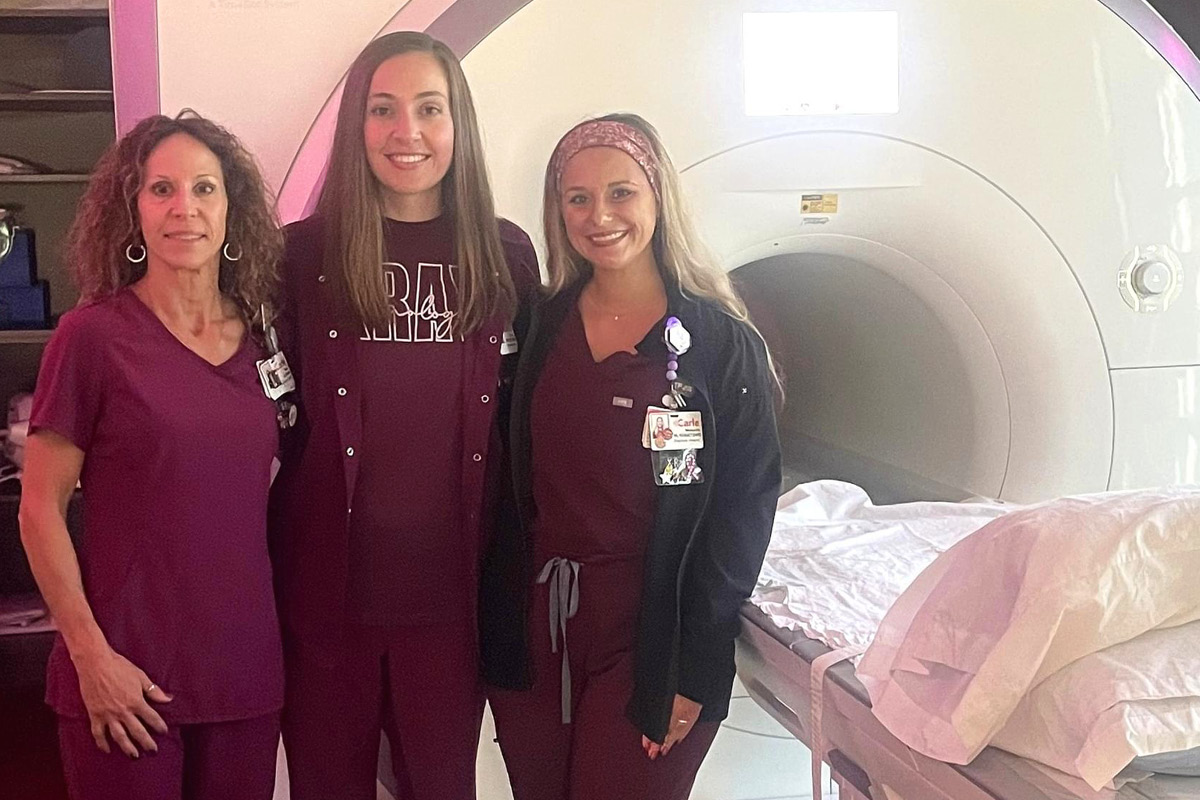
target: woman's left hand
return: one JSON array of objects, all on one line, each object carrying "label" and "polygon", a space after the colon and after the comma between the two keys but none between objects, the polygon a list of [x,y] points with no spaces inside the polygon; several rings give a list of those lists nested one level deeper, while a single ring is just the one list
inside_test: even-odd
[{"label": "woman's left hand", "polygon": [[643,748],[652,761],[661,755],[666,756],[673,746],[684,739],[689,733],[698,719],[703,705],[676,693],[673,705],[670,727],[662,744],[656,743],[643,736],[642,741]]}]

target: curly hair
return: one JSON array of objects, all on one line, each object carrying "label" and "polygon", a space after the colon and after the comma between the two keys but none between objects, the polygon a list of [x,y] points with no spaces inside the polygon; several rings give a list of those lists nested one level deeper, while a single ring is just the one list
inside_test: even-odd
[{"label": "curly hair", "polygon": [[149,116],[107,149],[96,165],[67,236],[66,253],[83,303],[110,296],[140,279],[146,273],[146,263],[131,263],[126,256],[127,247],[143,244],[136,199],[143,184],[145,161],[162,140],[177,133],[185,133],[206,146],[220,161],[228,201],[226,227],[227,241],[242,253],[234,263],[221,254],[218,275],[218,290],[236,303],[248,323],[255,319],[261,306],[274,304],[278,283],[278,266],[284,247],[275,212],[274,197],[264,182],[255,160],[236,137],[217,124],[187,108],[173,119],[162,115]]}]

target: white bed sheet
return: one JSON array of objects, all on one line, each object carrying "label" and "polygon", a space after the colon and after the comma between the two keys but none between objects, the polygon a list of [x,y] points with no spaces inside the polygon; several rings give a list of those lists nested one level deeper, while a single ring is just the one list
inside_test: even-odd
[{"label": "white bed sheet", "polygon": [[1138,756],[1164,752],[1181,754],[1200,745],[1200,673],[1197,669],[1197,655],[1200,651],[1200,621],[1175,628],[1155,630],[1084,657],[1047,678],[1026,695],[990,744],[1081,777],[1095,790],[1107,785]]},{"label": "white bed sheet", "polygon": [[[871,644],[888,610],[925,568],[946,550],[1000,516],[1025,507],[993,501],[956,503],[932,502],[876,507],[862,488],[838,481],[820,481],[798,486],[780,499],[771,543],[751,602],[763,611],[778,628],[799,631],[833,649],[852,648],[861,651]],[[1067,770],[1074,776],[1087,775],[1094,786],[1106,781],[1096,779],[1100,771],[1085,758],[1067,757],[1028,732],[1040,730],[1030,719],[1040,720],[1049,733],[1056,728],[1042,717],[1056,709],[1064,715],[1072,692],[1090,671],[1101,669],[1112,680],[1116,674],[1112,661],[1122,651],[1100,654],[1073,665],[1046,685],[1038,698],[1029,698],[996,745]],[[1109,741],[1105,748],[1089,742],[1090,761],[1105,765],[1106,777],[1121,767],[1114,756],[1121,748]],[[1189,718],[1177,724],[1157,721],[1173,730],[1171,741],[1181,747],[1191,745],[1178,731],[1194,730],[1194,701],[1183,712]],[[1108,728],[1088,724],[1079,737],[1105,730],[1107,740],[1129,727],[1127,720],[1114,718]],[[1114,701],[1109,716],[1148,714],[1148,706]],[[1056,686],[1067,691],[1060,701],[1044,696]],[[1138,657],[1125,670],[1130,681],[1136,681]],[[1066,718],[1055,723],[1060,730],[1082,726]],[[1179,694],[1195,697],[1195,689],[1190,686]],[[1163,659],[1169,652],[1159,647],[1155,655]],[[1130,772],[1126,777],[1138,780],[1146,775]],[[1130,757],[1140,749],[1131,742]],[[1083,786],[1075,776],[1069,782]],[[1139,736],[1151,742],[1158,737]],[[1074,698],[1076,705],[1088,698]],[[1093,700],[1099,692],[1088,692]],[[1020,746],[1028,738],[1030,747]]]},{"label": "white bed sheet", "polygon": [[800,631],[834,649],[849,647],[864,649],[870,644],[888,609],[923,569],[941,553],[988,522],[1020,506],[991,501],[957,503],[925,502],[875,507],[863,488],[843,482],[828,480],[798,485],[779,499],[772,538],[756,588],[750,599],[780,628]]},{"label": "white bed sheet", "polygon": [[[1080,699],[1078,682],[1125,680],[1111,703],[1140,702],[1139,714],[1190,716],[1188,709],[1156,709],[1147,701],[1174,696],[1197,700],[1194,688],[1171,679],[1185,667],[1186,645],[1176,655],[1162,643],[1149,649],[1169,662],[1160,668],[1147,653],[1127,658],[1125,672],[1114,671],[1118,661],[1100,657],[1089,670],[1082,660],[1156,629],[1174,629],[1167,636],[1172,643],[1183,634],[1176,627],[1200,619],[1200,593],[1196,593],[1196,575],[1200,573],[1200,492],[1182,487],[1061,498],[1004,516],[955,546],[923,573],[891,608],[856,674],[871,696],[875,716],[907,745],[938,760],[967,764],[1002,731],[1022,702],[1045,680],[1061,674],[1064,692],[1052,692],[1045,702]],[[1111,779],[1124,764],[1113,765],[1118,752],[1108,745],[1101,749],[1109,754],[1095,758],[1055,746],[1045,757],[1092,765],[1083,774],[1095,787]],[[1091,730],[1104,708],[1094,708],[1078,715],[1063,715],[1061,729]],[[1139,737],[1138,729],[1120,727],[1139,746],[1127,756],[1148,755],[1160,736]],[[1042,725],[1031,719],[1022,738],[1030,741]],[[1044,744],[1057,744],[1058,735],[1046,735]],[[1166,751],[1190,746],[1188,740]]]}]

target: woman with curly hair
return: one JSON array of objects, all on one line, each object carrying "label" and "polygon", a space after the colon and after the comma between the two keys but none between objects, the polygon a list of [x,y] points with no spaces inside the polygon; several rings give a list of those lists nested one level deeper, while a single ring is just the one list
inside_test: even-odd
[{"label": "woman with curly hair", "polygon": [[[273,295],[282,241],[264,183],[252,158],[231,133],[189,111],[176,118],[147,118],[106,152],[95,169],[69,237],[69,254],[82,295],[81,305],[64,315],[44,355],[34,403],[20,511],[21,535],[33,572],[60,631],[48,665],[47,700],[58,715],[60,746],[72,798],[179,798],[183,786],[189,798],[271,798],[283,692],[283,666],[266,540],[266,501],[278,442],[277,409],[256,366],[272,345],[263,324]],[[85,538],[77,555],[68,536],[63,513],[78,481],[83,490]]]}]

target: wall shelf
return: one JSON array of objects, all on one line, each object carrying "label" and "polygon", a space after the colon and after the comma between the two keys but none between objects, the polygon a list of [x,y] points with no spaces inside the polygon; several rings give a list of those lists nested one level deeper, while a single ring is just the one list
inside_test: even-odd
[{"label": "wall shelf", "polygon": [[75,8],[0,8],[0,19],[8,18],[25,19],[29,18],[82,19],[93,21],[108,21],[108,11],[106,7],[84,8]]},{"label": "wall shelf", "polygon": [[38,34],[67,35],[89,28],[107,26],[108,20],[107,10],[102,8],[36,9],[20,9],[2,8],[0,12],[0,34]]},{"label": "wall shelf", "polygon": [[[0,153],[54,169],[50,174],[16,175],[0,174],[0,205],[19,204],[18,221],[36,231],[37,278],[49,282],[54,320],[75,305],[76,296],[63,246],[78,199],[100,154],[112,142],[115,132],[114,98],[106,71],[111,40],[107,0],[0,0],[0,83]],[[20,635],[0,635],[0,774],[0,797],[67,797],[56,747],[54,714],[44,706],[44,673],[54,634],[23,628]],[[34,390],[41,360],[53,330],[0,330],[0,415],[13,395]],[[18,536],[16,489],[10,482],[0,484],[0,596],[36,592]],[[67,513],[78,515],[78,502],[73,500]]]},{"label": "wall shelf", "polygon": [[5,184],[73,184],[86,183],[90,177],[86,174],[58,173],[22,174],[10,175],[0,174],[0,185]]},{"label": "wall shelf", "polygon": [[0,93],[0,111],[78,112],[95,111],[111,111],[113,107],[113,93],[109,91],[76,91],[64,90],[15,93]]},{"label": "wall shelf", "polygon": [[0,345],[13,344],[43,344],[49,341],[54,330],[0,330]]}]

